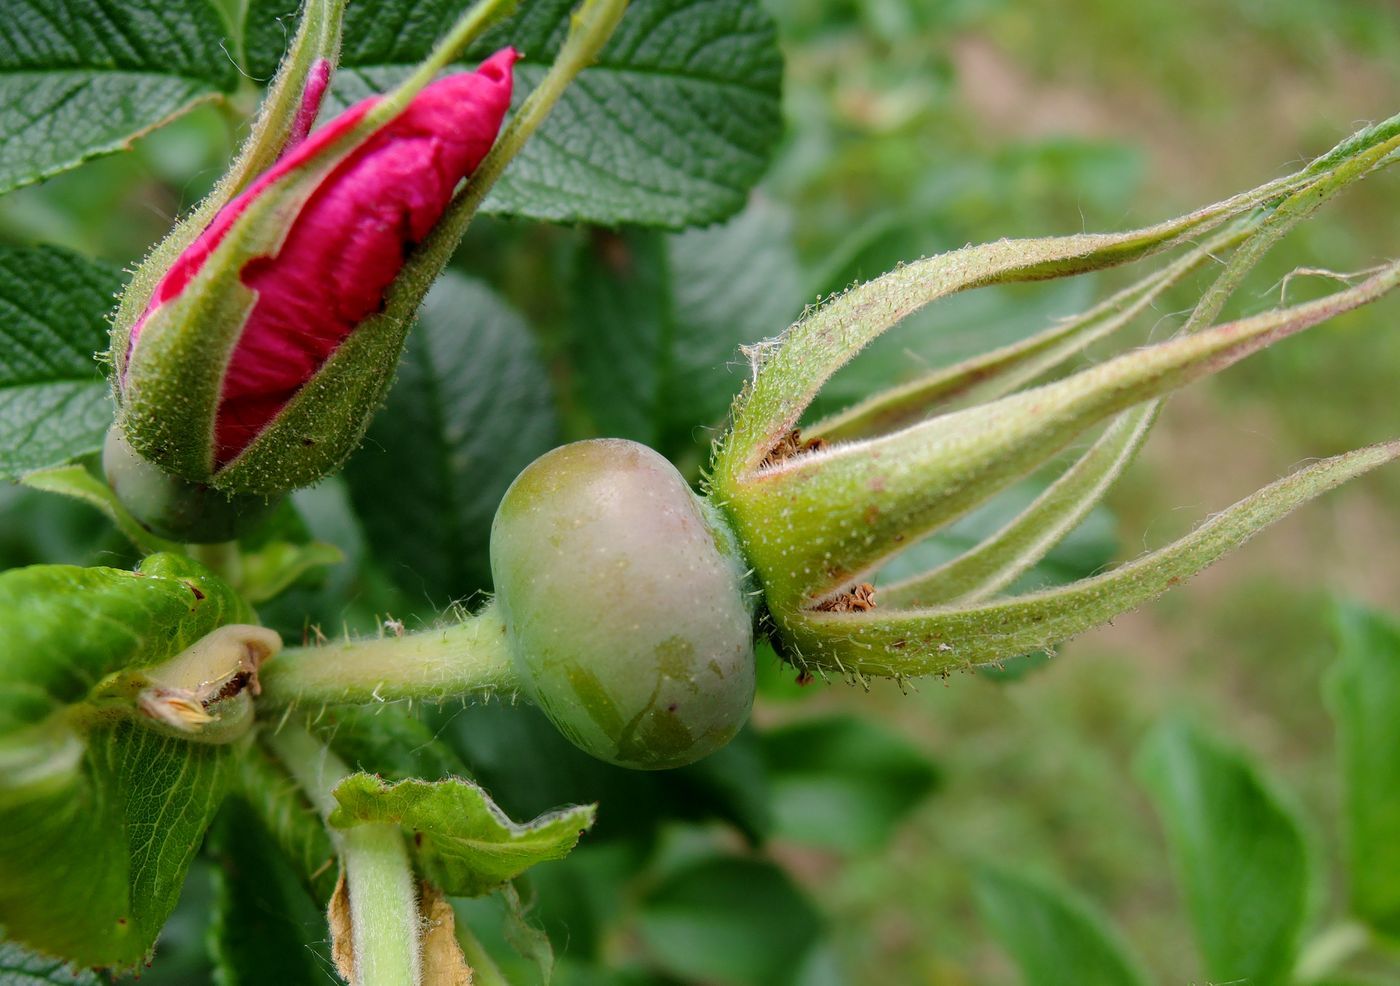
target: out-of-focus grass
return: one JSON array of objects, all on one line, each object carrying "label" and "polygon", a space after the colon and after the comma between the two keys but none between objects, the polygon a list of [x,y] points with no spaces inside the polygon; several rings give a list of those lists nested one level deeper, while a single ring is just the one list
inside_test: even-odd
[{"label": "out-of-focus grass", "polygon": [[[771,182],[774,194],[795,204],[800,247],[823,292],[878,273],[895,262],[971,241],[1144,224],[1253,185],[1323,150],[1362,123],[1400,111],[1400,10],[1383,0],[1135,0],[833,4],[810,0],[775,1],[788,45],[791,140]],[[838,940],[855,982],[952,984],[1014,981],[1015,975],[981,928],[971,905],[965,861],[979,856],[1036,866],[1075,886],[1113,916],[1161,982],[1204,981],[1156,821],[1131,773],[1130,760],[1147,726],[1165,710],[1187,707],[1217,732],[1254,753],[1293,794],[1307,816],[1333,885],[1340,854],[1333,735],[1318,689],[1332,656],[1326,617],[1331,592],[1350,593],[1393,608],[1400,583],[1400,475],[1391,470],[1306,509],[1177,593],[1063,650],[1046,670],[1009,685],[969,676],[924,683],[912,697],[882,686],[866,696],[838,686],[813,700],[824,707],[868,709],[943,760],[948,782],[885,855],[841,862],[794,851],[794,862],[835,915]],[[1399,434],[1400,308],[1393,299],[1279,348],[1171,402],[1148,450],[1111,500],[1122,521],[1124,558],[1156,545],[1305,459]],[[1253,311],[1277,302],[1284,275],[1298,267],[1359,270],[1399,252],[1400,174],[1387,174],[1349,193],[1277,250],[1238,294],[1230,311]],[[1162,306],[1158,337],[1192,301],[1184,290]],[[1299,301],[1331,285],[1302,277],[1288,282],[1287,298]]]}]

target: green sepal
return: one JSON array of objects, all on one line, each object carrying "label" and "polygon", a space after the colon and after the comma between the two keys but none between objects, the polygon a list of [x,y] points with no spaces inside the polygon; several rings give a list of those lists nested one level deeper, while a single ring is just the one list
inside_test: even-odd
[{"label": "green sepal", "polygon": [[1052,483],[1029,506],[987,539],[935,569],[880,588],[879,601],[883,607],[914,608],[979,601],[1012,584],[1018,577],[1036,565],[1046,554],[1089,515],[1136,453],[1156,417],[1156,403],[1127,410],[1111,421],[1093,445]]},{"label": "green sepal", "polygon": [[264,98],[251,131],[230,168],[207,197],[156,246],[137,269],[122,296],[114,322],[111,352],[124,358],[130,343],[130,330],[148,304],[161,277],[180,254],[196,239],[217,212],[283,153],[294,124],[302,108],[303,95],[315,63],[324,59],[333,68],[338,58],[345,0],[305,0],[296,34]]},{"label": "green sepal", "polygon": [[919,537],[960,516],[1055,455],[1078,435],[1115,413],[1160,396],[1195,379],[1220,370],[1273,343],[1373,300],[1400,285],[1400,263],[1391,263],[1360,284],[1311,303],[1265,313],[1133,351],[1059,381],[917,424],[891,435],[790,458],[766,468],[727,490],[725,506],[734,520],[748,558],[763,578],[769,608],[781,618],[811,601],[840,590]]},{"label": "green sepal", "polygon": [[424,875],[450,896],[479,896],[500,886],[538,863],[565,857],[595,820],[596,806],[575,806],[548,813],[522,825],[509,819],[478,784],[457,777],[434,782],[411,779],[391,784],[361,772],[342,781],[333,791],[338,807],[330,814],[330,825],[340,828],[377,823],[398,824],[408,831],[416,860]]},{"label": "green sepal", "polygon": [[426,289],[405,285],[401,274],[387,296],[386,311],[359,324],[246,448],[210,480],[219,489],[243,493],[273,495],[309,485],[340,468],[361,443],[373,415],[384,402],[391,385],[408,330]]},{"label": "green sepal", "polygon": [[57,955],[81,965],[131,967],[144,960],[177,899],[185,873],[230,777],[231,747],[176,738],[112,703],[114,686],[126,677],[153,672],[225,623],[252,621],[253,613],[226,586],[195,562],[172,555],[153,555],[136,572],[66,566],[36,566],[0,574],[0,764],[0,923],[11,937],[43,953]]},{"label": "green sepal", "polygon": [[1261,207],[1272,207],[1301,191],[1330,194],[1337,178],[1348,181],[1386,166],[1400,154],[1400,119],[1400,114],[1354,135],[1299,172],[1154,226],[1117,234],[1085,234],[1041,239],[1007,240],[964,248],[905,265],[812,308],[778,340],[750,352],[755,377],[735,404],[732,427],[717,449],[712,483],[721,499],[760,468],[769,454],[779,447],[826,381],[869,342],[919,308],[956,292],[990,285],[1064,277],[1135,261],[1191,239]]},{"label": "green sepal", "polygon": [[910,677],[935,674],[1001,661],[1048,647],[1086,631],[1161,595],[1304,503],[1354,477],[1400,457],[1400,441],[1365,448],[1311,464],[1219,512],[1183,538],[1102,575],[1061,587],[971,606],[908,610],[875,609],[865,612],[824,612],[805,609],[786,615],[780,633],[785,656],[801,666],[858,676]]}]

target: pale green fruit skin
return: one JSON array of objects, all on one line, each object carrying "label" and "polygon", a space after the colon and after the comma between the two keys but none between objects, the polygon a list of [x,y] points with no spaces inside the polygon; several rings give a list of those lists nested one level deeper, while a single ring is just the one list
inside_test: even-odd
[{"label": "pale green fruit skin", "polygon": [[632,768],[661,769],[692,763],[728,743],[749,717],[754,693],[753,617],[744,592],[745,565],[713,508],[693,494],[673,465],[650,448],[628,441],[604,439],[576,443],[551,451],[525,469],[507,492],[492,523],[491,556],[497,599],[506,620],[514,659],[529,695],[572,743],[604,761]]}]

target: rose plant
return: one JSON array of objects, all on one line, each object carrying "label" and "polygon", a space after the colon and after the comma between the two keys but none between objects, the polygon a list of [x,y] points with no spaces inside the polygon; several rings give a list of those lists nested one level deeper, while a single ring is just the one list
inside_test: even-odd
[{"label": "rose plant", "polygon": [[[1362,129],[1295,172],[1188,214],[1129,232],[1000,241],[920,258],[823,300],[742,350],[748,374],[702,463],[619,436],[555,443],[519,419],[511,448],[479,449],[467,467],[490,506],[425,535],[458,546],[451,591],[491,586],[491,594],[412,628],[377,607],[382,586],[346,581],[361,534],[339,541],[309,505],[348,464],[352,499],[392,499],[423,463],[380,469],[356,450],[406,441],[418,423],[398,395],[454,384],[451,374],[415,379],[414,346],[477,370],[455,429],[464,445],[491,415],[538,405],[547,386],[518,317],[451,265],[481,258],[476,228],[505,240],[522,234],[498,215],[599,226],[574,290],[605,316],[650,316],[645,289],[615,291],[656,258],[619,226],[703,227],[740,211],[776,140],[779,62],[771,22],[752,0],[661,0],[444,4],[397,36],[368,4],[305,0],[284,55],[267,32],[281,6],[253,0],[236,45],[250,76],[281,55],[246,138],[223,178],[130,275],[109,328],[105,385],[60,396],[56,380],[24,421],[35,438],[0,458],[7,479],[96,506],[130,542],[133,565],[37,564],[0,573],[0,921],[10,962],[37,981],[83,981],[93,967],[123,974],[148,963],[192,869],[217,859],[221,898],[211,947],[222,981],[316,981],[328,964],[352,984],[505,982],[494,926],[548,978],[555,958],[519,893],[591,834],[608,838],[608,812],[683,816],[688,797],[757,840],[767,822],[741,782],[753,768],[752,704],[767,661],[797,681],[911,679],[1019,662],[1158,597],[1306,502],[1400,456],[1397,440],[1314,461],[1213,515],[1178,540],[1104,572],[1097,562],[1052,586],[1012,591],[1091,515],[1140,451],[1169,393],[1384,295],[1400,283],[1400,262],[1381,264],[1317,299],[1226,318],[1226,305],[1267,251],[1335,196],[1400,158],[1400,116]],[[952,294],[1118,268],[1175,250],[1175,255],[1075,317],[829,409],[820,402],[839,370],[899,322]],[[119,145],[201,98],[238,99],[216,69],[182,98],[173,72],[159,120],[117,92],[108,127],[0,158],[0,188],[37,182]],[[0,278],[34,281],[38,325],[86,306],[102,317],[116,274],[82,258],[40,246],[0,249]],[[890,565],[1031,476],[1049,476],[1036,495],[949,559],[891,580]],[[796,932],[735,973],[712,951],[660,964],[667,973],[726,982],[787,981],[808,942]],[[143,70],[224,30],[214,6],[183,0],[156,36],[120,56]],[[1207,268],[1214,270],[1174,336],[1103,355],[1153,305]],[[1038,887],[991,875],[980,891],[990,922],[1015,937],[1014,901],[1079,930],[1079,917]],[[620,803],[574,804],[569,782],[603,769],[587,758],[645,774],[612,773]],[[787,878],[742,857],[722,864],[785,906],[796,897]],[[422,522],[410,505],[381,512],[380,542],[409,538]],[[326,635],[319,620],[365,604],[376,630]],[[552,764],[528,762],[537,711],[558,733]],[[798,736],[769,756],[819,763],[822,743]],[[1143,770],[1162,802],[1174,798],[1161,751]],[[536,770],[548,800],[499,804]],[[2,356],[39,348],[43,334],[17,323]],[[922,763],[901,770],[912,804],[934,781]],[[107,27],[128,29],[162,5],[140,0]],[[903,755],[846,726],[876,763]],[[1129,963],[1109,957],[1107,982],[1136,982]],[[20,2],[25,25],[45,31],[39,3]],[[714,871],[682,860],[677,869],[702,884]],[[255,933],[271,936],[268,957],[243,947]],[[67,0],[65,10],[96,16],[102,4]],[[468,901],[489,896],[501,909],[490,919]]]}]

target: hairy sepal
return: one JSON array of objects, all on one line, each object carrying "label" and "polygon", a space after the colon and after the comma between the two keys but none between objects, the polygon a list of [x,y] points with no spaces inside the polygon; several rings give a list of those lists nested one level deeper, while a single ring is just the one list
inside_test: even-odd
[{"label": "hairy sepal", "polygon": [[302,119],[314,110],[308,105],[308,95],[320,101],[315,89],[318,74],[331,72],[338,60],[345,0],[305,0],[297,31],[261,105],[252,129],[226,174],[190,214],[174,226],[137,269],[122,296],[112,335],[112,354],[123,361],[129,346],[131,329],[146,308],[160,279],[179,255],[196,239],[217,212],[280,156],[295,139]]},{"label": "hairy sepal", "polygon": [[1029,652],[1046,649],[1139,606],[1189,578],[1299,506],[1357,476],[1400,457],[1400,440],[1361,449],[1314,463],[1217,513],[1185,537],[1108,573],[1058,588],[982,605],[914,610],[878,609],[863,613],[797,612],[783,620],[781,642],[785,653],[801,667],[855,676],[911,677],[948,672],[993,663]]},{"label": "hairy sepal", "polygon": [[[1394,138],[1341,161],[1314,182],[1202,244],[1163,270],[1139,282],[1080,317],[1000,352],[950,368],[944,377],[960,375],[969,382],[966,389],[990,399],[1007,394],[1125,324],[1165,290],[1204,262],[1235,248],[1187,319],[1180,332],[1186,335],[1210,323],[1250,272],[1276,243],[1335,194],[1385,164]],[[1146,441],[1163,402],[1159,399],[1121,413],[1091,447],[1029,507],[986,542],[932,571],[881,590],[883,605],[927,606],[980,600],[1005,587],[1058,543],[1100,502]],[[922,396],[917,387],[894,392],[884,404],[878,396],[843,419],[846,428],[874,421],[928,393],[927,385]]]},{"label": "hairy sepal", "polygon": [[736,402],[731,429],[717,449],[712,484],[721,497],[759,467],[796,424],[823,384],[872,340],[916,310],[936,300],[961,291],[989,285],[1070,276],[1138,260],[1188,240],[1261,207],[1270,208],[1300,192],[1310,191],[1324,199],[1339,187],[1391,164],[1400,156],[1400,118],[1400,114],[1353,135],[1298,172],[1161,224],[1119,234],[1086,234],[1042,239],[1006,240],[964,248],[902,266],[870,282],[855,287],[809,311],[776,342],[753,350],[754,378]]},{"label": "hairy sepal", "polygon": [[1155,420],[1156,403],[1129,410],[1114,419],[1095,443],[1022,512],[984,542],[935,569],[881,588],[879,596],[881,606],[900,608],[929,607],[947,603],[979,601],[1009,586],[1016,578],[1033,567],[1092,511],[1135,455]]},{"label": "hairy sepal", "polygon": [[1400,284],[1400,263],[1396,261],[1359,285],[1314,302],[1257,315],[1131,352],[1067,378],[986,404],[934,418],[889,436],[798,455],[758,471],[728,493],[727,508],[736,523],[749,560],[763,576],[769,609],[781,615],[843,588],[913,541],[960,515],[1051,458],[1078,435],[1112,415],[1226,367],[1266,346],[1373,300]]},{"label": "hairy sepal", "polygon": [[1064,320],[1028,338],[931,372],[909,383],[882,391],[850,408],[802,430],[803,438],[828,441],[846,441],[886,434],[943,411],[1005,396],[1082,353],[1087,347],[1120,331],[1187,275],[1249,234],[1250,225],[1242,223],[1187,253],[1162,270],[1156,271],[1079,315]]}]

